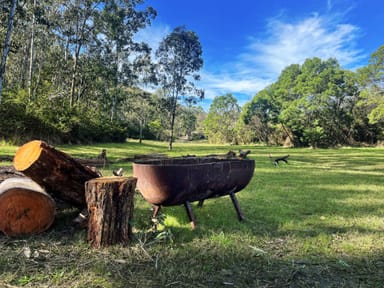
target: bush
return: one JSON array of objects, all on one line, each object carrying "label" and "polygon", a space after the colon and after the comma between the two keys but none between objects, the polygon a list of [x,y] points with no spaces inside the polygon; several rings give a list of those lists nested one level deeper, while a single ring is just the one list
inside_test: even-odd
[{"label": "bush", "polygon": [[82,144],[100,142],[124,142],[128,135],[125,123],[119,123],[106,121],[97,113],[86,112],[80,109],[69,110],[63,106],[58,105],[46,106],[40,106],[38,102],[27,105],[13,101],[4,101],[0,107],[0,111],[2,118],[7,120],[0,123],[0,139],[16,145],[20,145],[34,139],[39,139],[53,144],[72,143]]}]

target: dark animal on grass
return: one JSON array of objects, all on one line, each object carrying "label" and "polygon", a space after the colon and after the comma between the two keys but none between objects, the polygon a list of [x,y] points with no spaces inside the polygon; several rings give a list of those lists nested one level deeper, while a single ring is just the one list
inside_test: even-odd
[{"label": "dark animal on grass", "polygon": [[249,153],[250,155],[251,151],[249,150],[239,150],[239,158],[242,159],[246,159]]},{"label": "dark animal on grass", "polygon": [[272,162],[275,166],[278,166],[279,164],[279,162],[283,162],[288,163],[288,160],[287,160],[290,155],[289,154],[284,156],[280,157],[274,159],[270,153],[269,156],[269,157]]},{"label": "dark animal on grass", "polygon": [[106,160],[107,159],[106,154],[106,149],[102,149],[102,151],[97,157],[97,159],[102,160]]},{"label": "dark animal on grass", "polygon": [[230,151],[227,152],[226,157],[228,159],[235,158],[236,157],[236,153],[235,152],[230,150]]}]

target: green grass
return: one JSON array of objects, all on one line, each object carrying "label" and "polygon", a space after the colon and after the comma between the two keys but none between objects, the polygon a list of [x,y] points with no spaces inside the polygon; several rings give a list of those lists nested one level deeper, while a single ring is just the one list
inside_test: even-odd
[{"label": "green grass", "polygon": [[[86,231],[73,228],[70,224],[78,210],[68,208],[59,211],[54,225],[49,231],[35,236],[20,238],[10,238],[0,235],[0,287],[99,287],[382,287],[384,275],[384,148],[295,149],[259,146],[213,146],[203,143],[175,143],[173,152],[168,152],[167,143],[147,141],[142,146],[133,140],[123,144],[103,144],[87,146],[61,146],[57,148],[75,157],[95,157],[104,147],[110,160],[132,157],[136,154],[163,153],[173,156],[192,154],[200,155],[225,153],[229,150],[252,149],[250,158],[256,160],[255,174],[249,185],[236,195],[247,220],[239,222],[228,196],[205,201],[201,209],[194,202],[193,209],[197,219],[197,229],[192,232],[183,206],[164,207],[159,231],[153,231],[149,223],[150,205],[137,193],[135,200],[134,225],[135,239],[128,247],[118,245],[98,250],[91,249],[86,240]],[[117,163],[103,170],[104,175],[111,175],[112,169],[123,167],[128,175],[132,174],[131,163]],[[272,165],[268,157],[270,152],[274,156],[290,155],[289,164]],[[1,144],[0,156],[11,155],[18,149]],[[30,258],[25,257],[23,251],[27,246],[32,252]]]}]

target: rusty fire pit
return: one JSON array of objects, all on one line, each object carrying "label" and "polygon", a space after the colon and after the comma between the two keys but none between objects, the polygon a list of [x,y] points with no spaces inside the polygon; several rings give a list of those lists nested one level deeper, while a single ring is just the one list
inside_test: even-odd
[{"label": "rusty fire pit", "polygon": [[254,160],[226,159],[221,159],[209,157],[188,157],[186,158],[172,158],[136,161],[133,164],[133,175],[138,179],[137,184],[137,188],[146,200],[154,206],[153,218],[157,216],[161,206],[167,206],[184,204],[193,229],[195,228],[196,222],[190,203],[198,200],[200,207],[205,199],[228,195],[230,196],[240,221],[244,219],[243,214],[239,206],[235,193],[243,189],[250,181],[254,172],[255,164]]}]

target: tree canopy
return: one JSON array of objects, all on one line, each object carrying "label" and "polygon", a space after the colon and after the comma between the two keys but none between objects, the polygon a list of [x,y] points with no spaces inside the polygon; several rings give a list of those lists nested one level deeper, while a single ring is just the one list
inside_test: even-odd
[{"label": "tree canopy", "polygon": [[[372,63],[360,71],[360,85],[356,73],[341,68],[336,59],[322,60],[318,58],[312,58],[307,60],[301,65],[293,64],[284,69],[276,82],[259,92],[244,108],[241,120],[252,129],[259,131],[258,139],[268,143],[275,141],[276,137],[290,138],[293,145],[300,146],[326,147],[338,145],[350,145],[361,141],[374,142],[380,137],[377,126],[368,123],[366,115],[359,104],[365,98],[367,103],[375,103],[372,114],[376,108],[380,110],[382,97],[377,97],[378,93],[383,93],[381,86],[372,83],[377,83],[377,66]],[[376,52],[372,57],[377,57]],[[372,62],[377,63],[376,58]],[[372,134],[377,136],[372,138]]]},{"label": "tree canopy", "polygon": [[203,91],[195,87],[194,81],[201,79],[199,74],[195,74],[203,67],[202,48],[198,36],[192,31],[187,30],[185,27],[176,27],[174,31],[164,38],[155,54],[159,58],[158,69],[158,74],[159,82],[165,94],[171,101],[170,111],[171,117],[169,149],[172,150],[172,146],[174,133],[174,124],[176,113],[178,98],[183,96],[188,103],[194,102],[198,98],[202,99],[204,95]]},{"label": "tree canopy", "polygon": [[240,113],[240,107],[237,102],[237,99],[231,94],[226,94],[226,95],[215,97],[210,107],[209,112],[204,122],[204,129],[209,141],[212,143],[237,143],[237,137],[236,128]]},{"label": "tree canopy", "polygon": [[[169,149],[177,136],[192,139],[196,134],[199,139],[206,137],[213,143],[253,143],[260,142],[268,144],[322,147],[331,147],[342,145],[376,144],[384,139],[384,45],[373,52],[366,66],[354,71],[342,68],[336,59],[309,58],[300,64],[293,63],[284,69],[274,83],[257,92],[251,101],[241,108],[233,94],[225,94],[214,99],[208,113],[196,108],[195,103],[204,97],[204,91],[195,86],[200,77],[199,72],[203,66],[202,48],[198,35],[184,26],[177,27],[163,39],[154,54],[147,43],[136,41],[135,33],[150,26],[157,13],[153,8],[142,6],[144,0],[102,1],[90,0],[57,1],[53,0],[29,1],[0,1],[0,51],[1,55],[0,72],[0,112],[3,120],[0,124],[0,140],[19,143],[36,138],[55,143],[74,143],[110,141],[124,141],[129,138],[169,140]],[[150,86],[158,89],[154,92],[144,91]]]}]

